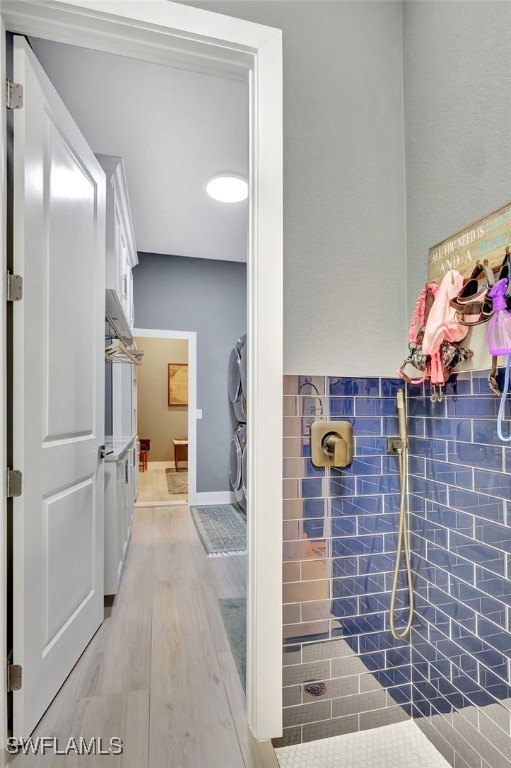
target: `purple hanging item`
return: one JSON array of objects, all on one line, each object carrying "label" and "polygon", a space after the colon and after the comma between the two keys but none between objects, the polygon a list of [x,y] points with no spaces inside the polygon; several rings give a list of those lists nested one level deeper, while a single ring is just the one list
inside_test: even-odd
[{"label": "purple hanging item", "polygon": [[501,279],[493,286],[488,295],[493,299],[493,314],[490,319],[487,331],[487,342],[489,351],[492,356],[511,354],[511,314],[508,310],[505,295],[508,283],[508,279]]}]

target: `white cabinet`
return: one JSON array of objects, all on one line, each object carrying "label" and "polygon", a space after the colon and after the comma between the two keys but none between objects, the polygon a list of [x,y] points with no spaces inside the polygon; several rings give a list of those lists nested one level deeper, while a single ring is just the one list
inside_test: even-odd
[{"label": "white cabinet", "polygon": [[113,437],[116,442],[128,441],[134,437],[136,433],[136,424],[134,423],[136,410],[136,392],[134,391],[133,366],[128,364],[119,364],[112,364],[112,404],[113,414],[112,421]]},{"label": "white cabinet", "polygon": [[116,594],[118,591],[130,538],[133,518],[136,476],[136,448],[133,439],[128,445],[122,446],[107,442],[107,451],[113,451],[106,457],[105,468],[105,537],[104,548],[105,556],[104,589],[106,595]]},{"label": "white cabinet", "polygon": [[[135,445],[136,421],[136,397],[133,366],[125,363],[107,363],[112,366],[110,404],[113,413],[106,423],[111,424],[112,435],[106,438],[107,455],[105,465],[105,594],[116,594],[119,587],[130,536],[136,492],[138,466]],[[129,203],[124,166],[122,158],[104,155],[96,155],[106,175],[106,291],[105,300],[106,310],[111,317],[127,345],[131,344],[134,319],[132,269],[138,262]]]},{"label": "white cabinet", "polygon": [[134,321],[132,268],[138,263],[123,160],[119,157],[98,154],[96,156],[106,175],[106,306],[107,310],[123,334],[127,338],[132,336]]}]

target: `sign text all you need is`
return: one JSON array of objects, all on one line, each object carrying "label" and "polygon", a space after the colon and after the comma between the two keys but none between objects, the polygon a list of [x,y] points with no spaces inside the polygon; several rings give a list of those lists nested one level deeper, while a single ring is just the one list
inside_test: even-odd
[{"label": "sign text all you need is", "polygon": [[439,283],[446,272],[452,269],[456,269],[465,277],[469,277],[477,261],[488,261],[489,266],[496,268],[502,263],[505,246],[511,243],[511,203],[510,203],[475,222],[429,249],[428,262],[429,266],[428,275],[429,282]]}]

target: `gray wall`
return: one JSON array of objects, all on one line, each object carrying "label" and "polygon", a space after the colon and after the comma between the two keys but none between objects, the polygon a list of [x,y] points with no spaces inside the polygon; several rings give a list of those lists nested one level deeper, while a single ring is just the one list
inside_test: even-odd
[{"label": "gray wall", "polygon": [[227,392],[227,376],[229,355],[237,337],[246,332],[246,264],[239,263],[173,256],[139,253],[140,264],[134,269],[134,290],[135,322],[136,328],[190,331],[197,331],[198,380],[197,385],[197,407],[203,409],[203,419],[197,421],[197,492],[230,491],[228,472],[228,455],[234,424]]},{"label": "gray wall", "polygon": [[404,7],[404,58],[408,262],[409,311],[427,276],[427,252],[429,247],[511,199],[511,156],[509,142],[511,119],[511,71],[506,33],[511,27],[511,5],[506,2],[405,2]]},{"label": "gray wall", "polygon": [[[392,375],[404,354],[407,320],[403,298],[406,292],[402,39],[401,2],[383,2],[255,1],[194,2],[190,4],[283,29],[285,204],[284,240],[285,256],[284,370],[288,373],[327,373],[347,375]],[[92,82],[83,68],[79,88],[53,56],[54,46],[39,41],[36,47],[94,149],[102,133],[93,95],[87,101],[87,111],[83,112],[83,94]],[[116,133],[104,151],[125,154]],[[99,61],[100,55],[82,51],[79,61]]]},{"label": "gray wall", "polygon": [[284,369],[286,373],[353,375],[393,375],[406,350],[405,205],[402,70],[402,19],[400,2],[256,2],[246,1],[200,2],[190,1],[191,5],[283,29],[284,97],[285,220],[284,239],[285,271]]}]

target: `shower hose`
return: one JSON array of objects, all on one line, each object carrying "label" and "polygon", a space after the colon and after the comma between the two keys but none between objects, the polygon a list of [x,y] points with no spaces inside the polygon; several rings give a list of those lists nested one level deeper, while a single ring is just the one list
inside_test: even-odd
[{"label": "shower hose", "polygon": [[[397,548],[390,604],[390,629],[394,638],[398,640],[404,639],[409,633],[414,618],[414,602],[412,573],[408,532],[406,499],[408,468],[408,457],[407,438],[405,434],[400,434],[401,442],[398,450],[401,487],[400,492],[400,506]],[[403,629],[396,629],[395,622],[396,607],[395,606],[401,568],[401,558],[403,554],[404,560],[409,601],[408,608],[408,619]]]}]

